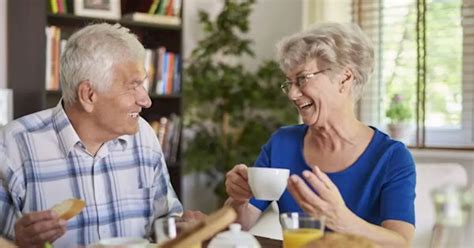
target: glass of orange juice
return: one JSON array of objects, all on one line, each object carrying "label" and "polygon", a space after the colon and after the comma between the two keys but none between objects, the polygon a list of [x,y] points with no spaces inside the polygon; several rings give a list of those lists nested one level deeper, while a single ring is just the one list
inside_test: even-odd
[{"label": "glass of orange juice", "polygon": [[305,213],[293,212],[285,213],[280,215],[280,222],[282,226],[283,232],[283,248],[298,248],[302,247],[311,241],[322,237],[324,233],[324,218],[316,218],[309,215]]},{"label": "glass of orange juice", "polygon": [[[168,240],[176,238],[180,233],[192,227],[198,223],[196,220],[192,220],[179,217],[167,217],[161,218],[156,220],[154,225],[156,241],[159,246]],[[188,248],[201,248],[201,244],[196,244]]]}]

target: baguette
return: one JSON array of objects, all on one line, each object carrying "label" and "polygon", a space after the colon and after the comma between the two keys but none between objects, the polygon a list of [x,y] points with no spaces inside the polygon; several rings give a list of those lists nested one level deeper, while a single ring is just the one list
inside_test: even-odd
[{"label": "baguette", "polygon": [[161,248],[174,248],[191,247],[195,244],[198,244],[210,238],[218,232],[224,229],[237,219],[237,214],[234,209],[228,206],[226,206],[208,216],[203,220],[197,223],[196,225],[189,229],[184,231],[175,238],[176,239],[169,240],[157,247]]},{"label": "baguette", "polygon": [[84,201],[79,199],[67,199],[60,203],[53,206],[51,209],[56,212],[61,219],[68,220],[80,213],[85,206],[86,205]]}]

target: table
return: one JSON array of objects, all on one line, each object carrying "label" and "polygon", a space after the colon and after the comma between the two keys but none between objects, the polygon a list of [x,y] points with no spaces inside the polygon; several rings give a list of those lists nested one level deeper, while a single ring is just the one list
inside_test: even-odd
[{"label": "table", "polygon": [[[258,240],[262,248],[281,248],[283,247],[283,243],[282,240],[271,239],[269,238],[257,236],[254,237]],[[204,248],[208,248],[207,247],[210,242],[211,241],[208,241],[204,242],[202,247]]]},{"label": "table", "polygon": [[262,248],[279,248],[283,247],[283,243],[282,240],[270,239],[270,238],[255,236],[259,242]]}]

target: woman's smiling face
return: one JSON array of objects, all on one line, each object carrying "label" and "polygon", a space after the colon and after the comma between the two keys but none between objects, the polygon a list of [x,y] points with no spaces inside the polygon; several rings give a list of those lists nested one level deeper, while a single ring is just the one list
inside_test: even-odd
[{"label": "woman's smiling face", "polygon": [[[323,126],[331,116],[337,114],[337,109],[340,105],[337,100],[340,99],[339,88],[337,83],[333,83],[330,78],[326,73],[331,68],[319,68],[315,59],[300,66],[296,67],[287,74],[287,79],[292,82],[288,89],[288,98],[293,102],[302,118],[304,124],[311,126]],[[300,81],[299,87],[293,82]]]}]

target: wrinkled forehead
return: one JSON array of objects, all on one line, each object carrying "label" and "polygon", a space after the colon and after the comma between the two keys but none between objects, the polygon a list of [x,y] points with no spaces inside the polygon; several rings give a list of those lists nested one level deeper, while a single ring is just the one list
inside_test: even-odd
[{"label": "wrinkled forehead", "polygon": [[143,80],[146,76],[147,74],[144,66],[143,61],[139,61],[129,60],[130,61],[120,62],[114,63],[112,70],[114,81],[127,82],[132,81]]},{"label": "wrinkled forehead", "polygon": [[303,74],[308,73],[312,73],[319,70],[324,69],[319,67],[317,59],[312,58],[308,58],[303,62],[299,64],[295,65],[285,72],[286,77],[289,78],[294,78]]}]

